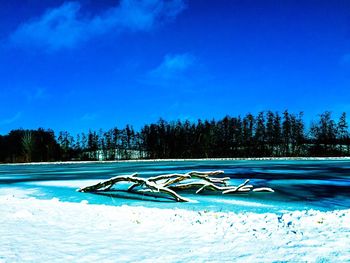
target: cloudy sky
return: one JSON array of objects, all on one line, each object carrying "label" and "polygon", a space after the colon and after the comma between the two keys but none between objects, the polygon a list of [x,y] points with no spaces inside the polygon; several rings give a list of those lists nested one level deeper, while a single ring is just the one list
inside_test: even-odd
[{"label": "cloudy sky", "polygon": [[137,128],[146,123],[155,122],[161,117],[168,120],[207,118],[220,118],[227,114],[236,115],[265,110],[281,111],[288,109],[293,112],[305,111],[306,119],[315,119],[318,113],[329,110],[336,115],[343,111],[350,113],[350,1],[294,0],[275,1],[245,0],[99,0],[66,1],[62,0],[13,0],[0,2],[0,134],[4,134],[15,128],[52,128],[56,131],[65,130],[75,133],[92,129],[120,127],[128,123]]}]

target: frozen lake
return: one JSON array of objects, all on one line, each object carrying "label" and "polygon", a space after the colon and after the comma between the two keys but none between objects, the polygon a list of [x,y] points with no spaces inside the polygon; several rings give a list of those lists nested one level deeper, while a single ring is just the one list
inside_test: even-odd
[{"label": "frozen lake", "polygon": [[[0,165],[0,193],[9,193],[23,190],[27,195],[40,199],[48,199],[57,198],[62,201],[79,202],[86,200],[92,204],[122,205],[152,207],[157,208],[178,208],[197,211],[203,210],[228,212],[229,211],[255,212],[260,213],[314,209],[325,211],[350,208],[350,160],[255,160],[205,161],[175,161],[139,162],[89,163],[59,164],[25,165]],[[237,185],[241,183],[246,179],[251,179],[251,183],[255,186],[266,186],[275,189],[276,193],[254,193],[234,195],[209,194],[197,195],[189,193],[183,195],[195,201],[190,203],[178,203],[162,198],[156,199],[138,195],[132,195],[121,191],[112,196],[106,196],[76,192],[77,188],[118,175],[129,174],[136,172],[145,177],[169,173],[184,173],[193,170],[201,171],[216,170],[225,170],[225,176],[231,177],[230,184]]]}]

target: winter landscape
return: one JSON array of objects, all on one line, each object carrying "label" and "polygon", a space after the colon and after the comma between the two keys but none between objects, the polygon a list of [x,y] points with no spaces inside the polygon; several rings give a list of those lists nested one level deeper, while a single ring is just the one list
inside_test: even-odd
[{"label": "winter landscape", "polygon": [[0,263],[27,262],[320,262],[350,262],[350,132],[349,128],[350,68],[350,1],[340,0],[249,0],[98,0],[13,0],[0,2]]},{"label": "winter landscape", "polygon": [[[299,261],[304,262],[347,262],[350,256],[350,205],[349,182],[350,160],[259,160],[163,161],[141,162],[50,164],[18,165],[1,165],[0,189],[1,225],[0,258],[2,262],[56,262],[69,261],[90,262],[96,260],[107,262],[247,262]],[[237,185],[249,177],[253,184],[275,188],[275,193],[244,193],[232,195],[213,194],[209,191],[199,195],[192,192],[183,193],[191,202],[180,203],[161,197],[133,196],[122,191],[105,195],[76,192],[78,188],[93,184],[116,175],[138,172],[146,178],[150,175],[165,174],[195,170],[215,170],[222,167],[230,178],[230,184]]]}]

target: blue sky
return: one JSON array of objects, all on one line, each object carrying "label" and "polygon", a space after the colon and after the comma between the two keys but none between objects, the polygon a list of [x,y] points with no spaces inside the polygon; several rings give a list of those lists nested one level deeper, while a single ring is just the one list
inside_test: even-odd
[{"label": "blue sky", "polygon": [[221,118],[227,114],[236,115],[265,110],[282,111],[288,109],[292,112],[304,111],[306,120],[316,119],[318,114],[326,110],[333,111],[335,118],[341,111],[350,112],[350,1],[329,1],[315,0],[298,1],[222,0],[218,1],[192,0],[108,0],[94,1],[36,0],[0,2],[0,135],[17,128],[51,128],[56,131],[65,130],[74,133],[91,129],[121,127],[128,123],[138,129],[144,124],[157,121],[161,117],[168,120],[207,118]]}]

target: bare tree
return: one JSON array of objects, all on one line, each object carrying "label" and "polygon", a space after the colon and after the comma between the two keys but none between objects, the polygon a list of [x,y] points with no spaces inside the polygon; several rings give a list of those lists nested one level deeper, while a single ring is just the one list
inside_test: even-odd
[{"label": "bare tree", "polygon": [[32,154],[34,146],[34,140],[33,135],[31,131],[25,131],[22,138],[22,144],[23,150],[26,160],[26,162],[31,162],[32,158]]}]

